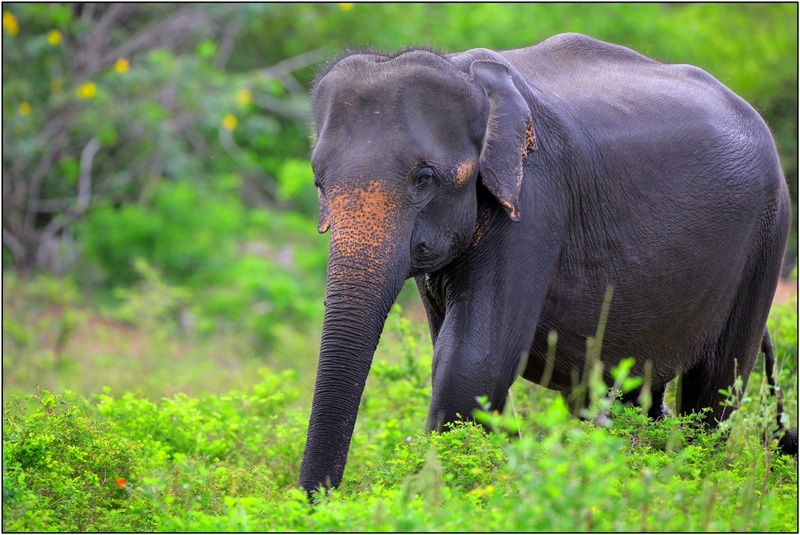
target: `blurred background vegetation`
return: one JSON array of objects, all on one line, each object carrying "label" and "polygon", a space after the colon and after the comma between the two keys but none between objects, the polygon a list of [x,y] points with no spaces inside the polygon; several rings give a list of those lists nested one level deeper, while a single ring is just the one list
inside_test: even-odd
[{"label": "blurred background vegetation", "polygon": [[[450,52],[478,46],[499,49],[528,46],[560,32],[579,32],[627,46],[663,62],[693,63],[707,70],[755,106],[773,130],[796,207],[797,189],[797,4],[129,4],[3,4],[3,392],[30,391],[36,384],[97,394],[104,384],[158,395],[177,390],[221,390],[256,380],[259,364],[313,371],[321,322],[328,237],[316,234],[317,207],[309,161],[307,90],[317,67],[346,49],[370,46],[388,50],[416,43]],[[790,270],[797,256],[797,209],[786,262]],[[414,304],[414,291],[408,287],[400,302]]]}]

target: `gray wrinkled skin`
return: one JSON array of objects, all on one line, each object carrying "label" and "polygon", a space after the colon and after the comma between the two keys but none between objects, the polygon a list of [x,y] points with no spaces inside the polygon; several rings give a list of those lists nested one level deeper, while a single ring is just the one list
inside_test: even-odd
[{"label": "gray wrinkled skin", "polygon": [[[710,407],[709,424],[728,417],[719,390],[731,386],[737,372],[747,381],[762,342],[790,226],[789,196],[770,131],[753,108],[711,76],[695,66],[661,64],[628,49],[569,33],[527,48],[498,52],[479,48],[445,56],[415,48],[395,54],[357,53],[346,55],[319,74],[312,96],[317,141],[312,158],[320,201],[320,231],[331,230],[326,305],[318,373],[300,483],[308,492],[340,484],[361,396],[385,318],[405,279],[415,277],[425,306],[434,346],[429,430],[473,413],[476,396],[487,395],[493,407],[501,411],[525,354],[524,379],[542,382],[549,331],[558,332],[558,345],[547,387],[569,393],[584,370],[587,337],[595,335],[606,288],[614,288],[601,353],[605,374],[623,358],[635,357],[634,376],[648,371],[655,401],[648,414],[655,418],[666,415],[663,398],[666,382],[682,375],[677,411],[685,413]],[[638,391],[626,397],[635,403]]]}]

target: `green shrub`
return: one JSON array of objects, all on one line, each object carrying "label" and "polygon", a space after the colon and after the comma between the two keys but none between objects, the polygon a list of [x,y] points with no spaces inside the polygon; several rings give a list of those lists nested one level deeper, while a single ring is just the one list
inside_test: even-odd
[{"label": "green shrub", "polygon": [[785,302],[773,304],[768,321],[768,327],[770,331],[776,357],[778,368],[788,374],[796,376],[798,363],[798,339],[797,335],[798,315],[798,308],[797,295]]},{"label": "green shrub", "polygon": [[109,203],[99,204],[90,211],[82,231],[86,241],[85,254],[87,260],[101,268],[105,284],[111,287],[131,285],[141,277],[134,268],[134,259],[141,258],[157,268],[169,283],[196,285],[218,282],[235,259],[237,234],[243,226],[246,217],[244,208],[235,192],[239,179],[231,175],[222,177],[206,188],[190,180],[161,181],[156,184],[151,202],[146,204],[126,204],[117,208]]},{"label": "green shrub", "polygon": [[95,421],[82,412],[79,401],[71,394],[55,395],[43,390],[39,395],[28,398],[35,408],[29,415],[19,399],[3,407],[3,531],[59,531],[63,532],[102,531],[145,531],[154,529],[152,509],[145,499],[126,490],[127,481],[134,481],[143,476],[142,443],[126,436],[112,421]]},{"label": "green shrub", "polygon": [[483,427],[470,421],[448,425],[448,430],[442,433],[434,432],[427,435],[414,437],[410,440],[397,445],[393,456],[384,461],[378,468],[366,470],[365,476],[371,480],[371,484],[384,487],[396,487],[405,481],[413,487],[421,483],[426,485],[425,476],[433,476],[437,484],[444,484],[467,492],[490,484],[497,477],[496,473],[506,461],[502,446],[506,440],[504,436],[491,433],[487,435]]},{"label": "green shrub", "polygon": [[91,283],[93,276],[113,290],[118,315],[127,321],[143,323],[164,311],[168,325],[175,325],[180,316],[190,314],[193,326],[201,333],[235,330],[251,337],[261,351],[274,345],[280,324],[288,324],[298,331],[308,332],[321,314],[326,259],[325,239],[317,235],[313,220],[296,214],[267,210],[246,210],[234,191],[238,183],[236,176],[224,176],[205,189],[186,180],[158,182],[149,204],[128,204],[117,208],[107,203],[93,209],[82,227],[82,235],[86,242],[84,283]]},{"label": "green shrub", "polygon": [[225,395],[207,395],[199,398],[180,393],[163,398],[156,403],[127,393],[117,399],[108,393],[96,396],[96,412],[125,429],[126,435],[143,443],[146,455],[158,465],[168,462],[179,462],[186,458],[203,459],[207,462],[222,462],[234,467],[263,466],[269,471],[273,480],[283,486],[297,477],[291,470],[298,469],[305,438],[295,431],[303,425],[296,410],[291,408],[300,393],[295,385],[296,373],[292,369],[275,374],[265,369],[260,372],[262,381],[254,385],[251,391],[232,391]]}]

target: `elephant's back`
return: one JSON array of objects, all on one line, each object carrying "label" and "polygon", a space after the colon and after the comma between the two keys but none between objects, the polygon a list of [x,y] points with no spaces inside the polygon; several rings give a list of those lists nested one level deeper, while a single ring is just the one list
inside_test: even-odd
[{"label": "elephant's back", "polygon": [[[559,175],[570,191],[574,218],[588,241],[609,238],[615,228],[629,233],[644,232],[654,220],[673,236],[692,235],[694,244],[714,246],[708,237],[728,232],[741,238],[766,211],[782,209],[778,200],[787,190],[774,141],[766,123],[750,105],[705,71],[690,65],[668,65],[650,59],[624,47],[603,42],[578,34],[561,34],[532,47],[502,53],[537,90],[554,116],[561,118],[559,135],[568,139],[555,159],[561,167],[549,170],[552,175]],[[614,223],[595,224],[609,218],[603,212],[614,213]],[[641,236],[655,242],[658,236]],[[545,138],[547,130],[536,135]]]},{"label": "elephant's back", "polygon": [[582,128],[600,137],[604,132],[650,129],[655,132],[662,124],[695,128],[704,123],[724,125],[733,130],[738,126],[759,130],[759,134],[770,135],[756,111],[742,99],[704,70],[691,65],[661,63],[620,45],[611,44],[578,34],[560,34],[531,47],[499,52],[539,94],[547,97],[551,106],[576,128]]},{"label": "elephant's back", "polygon": [[[785,182],[770,132],[755,110],[710,75],[693,66],[661,64],[625,48],[574,34],[557,36],[535,46],[501,53],[539,93],[547,96],[573,138],[560,172],[570,197],[568,230],[557,272],[544,303],[534,348],[542,352],[548,330],[558,330],[563,364],[585,357],[585,338],[595,334],[606,287],[614,288],[603,353],[613,361],[629,356],[654,360],[654,373],[673,378],[681,358],[715,342],[726,321],[754,255],[782,255],[782,251],[761,251],[758,247],[773,221],[784,220],[788,207]],[[562,381],[571,380],[566,367]]]}]

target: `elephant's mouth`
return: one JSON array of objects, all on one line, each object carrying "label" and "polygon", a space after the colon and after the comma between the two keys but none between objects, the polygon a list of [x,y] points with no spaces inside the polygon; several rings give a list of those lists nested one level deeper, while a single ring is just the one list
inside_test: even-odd
[{"label": "elephant's mouth", "polygon": [[409,277],[437,271],[444,267],[451,261],[456,258],[468,247],[469,240],[452,240],[446,240],[451,244],[449,248],[439,248],[430,246],[427,242],[418,243],[412,248],[411,253]]},{"label": "elephant's mouth", "polygon": [[413,247],[411,252],[410,271],[409,276],[414,276],[434,271],[442,267],[447,260],[447,256],[430,248],[426,243],[420,243]]}]

